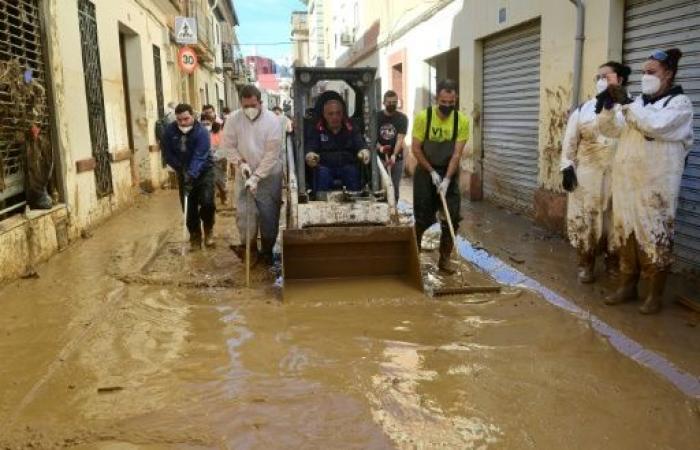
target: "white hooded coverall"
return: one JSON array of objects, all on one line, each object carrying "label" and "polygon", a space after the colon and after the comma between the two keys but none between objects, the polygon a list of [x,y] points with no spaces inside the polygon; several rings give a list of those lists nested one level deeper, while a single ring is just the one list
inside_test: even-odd
[{"label": "white hooded coverall", "polygon": [[[619,249],[633,236],[637,243],[637,251],[649,269],[663,271],[672,263],[672,247],[674,224],[682,176],[686,158],[693,142],[693,107],[687,95],[679,94],[669,100],[667,96],[645,105],[641,95],[632,103],[624,106],[616,105],[613,110],[603,110],[598,116],[600,131],[608,137],[619,138],[617,151],[613,162],[614,246]],[[624,260],[620,269],[624,273]]]},{"label": "white hooded coverall", "polygon": [[611,202],[612,198],[612,160],[615,150],[616,140],[601,135],[595,110],[596,99],[588,101],[572,112],[568,120],[563,142],[560,167],[562,171],[570,166],[574,167],[578,182],[578,187],[568,195],[567,226],[568,236],[572,244],[580,253],[594,256],[602,242],[603,237],[610,239],[612,216]]}]

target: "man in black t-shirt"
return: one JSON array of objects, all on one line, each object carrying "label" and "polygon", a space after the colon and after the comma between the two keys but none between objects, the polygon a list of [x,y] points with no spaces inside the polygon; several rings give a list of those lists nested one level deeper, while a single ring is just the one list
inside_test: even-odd
[{"label": "man in black t-shirt", "polygon": [[397,202],[399,198],[399,187],[404,166],[404,160],[403,156],[404,142],[408,126],[408,119],[406,115],[397,111],[398,103],[398,96],[395,91],[390,90],[385,93],[383,102],[385,109],[379,112],[377,118],[377,141],[376,148],[390,175],[394,186],[394,192]]}]

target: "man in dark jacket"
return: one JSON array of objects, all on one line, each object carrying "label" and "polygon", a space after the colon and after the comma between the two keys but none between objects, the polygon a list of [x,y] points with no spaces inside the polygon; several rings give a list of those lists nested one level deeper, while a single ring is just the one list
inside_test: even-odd
[{"label": "man in dark jacket", "polygon": [[317,115],[320,119],[313,130],[309,134],[306,144],[306,152],[305,159],[307,166],[313,171],[312,184],[314,192],[323,191],[339,190],[344,187],[351,191],[358,191],[362,190],[360,164],[369,165],[371,156],[366,142],[358,130],[354,128],[348,116],[346,104],[342,97],[334,91],[326,91],[319,98],[317,102]]},{"label": "man in dark jacket", "polygon": [[213,169],[213,163],[210,148],[210,138],[209,133],[200,123],[195,120],[192,107],[187,104],[179,104],[175,110],[176,121],[169,124],[164,131],[162,143],[166,163],[178,173],[180,199],[183,209],[185,195],[188,199],[187,225],[190,235],[190,242],[193,249],[201,249],[202,237],[202,227],[204,231],[204,241],[206,246],[214,246],[213,227],[215,219],[214,186],[215,177]]}]

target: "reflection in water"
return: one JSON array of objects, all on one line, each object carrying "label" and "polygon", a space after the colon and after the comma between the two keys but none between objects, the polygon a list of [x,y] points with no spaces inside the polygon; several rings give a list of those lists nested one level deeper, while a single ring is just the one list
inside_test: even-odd
[{"label": "reflection in water", "polygon": [[373,407],[371,412],[376,421],[380,423],[385,431],[400,448],[427,448],[436,447],[459,448],[479,448],[484,445],[496,443],[501,432],[497,425],[488,423],[478,416],[466,417],[456,414],[447,415],[437,403],[418,393],[421,383],[435,381],[439,376],[438,372],[423,368],[423,358],[420,352],[433,350],[409,343],[388,341],[384,352],[385,362],[380,364],[380,373],[372,377],[373,391],[367,395]]}]

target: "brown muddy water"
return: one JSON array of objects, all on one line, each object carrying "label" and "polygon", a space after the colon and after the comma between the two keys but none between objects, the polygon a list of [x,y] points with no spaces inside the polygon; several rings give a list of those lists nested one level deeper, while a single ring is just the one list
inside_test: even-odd
[{"label": "brown muddy water", "polygon": [[582,449],[696,448],[700,427],[698,400],[686,397],[660,377],[617,352],[587,324],[525,290],[509,288],[500,293],[434,299],[415,295],[400,299],[365,296],[352,301],[335,301],[330,289],[328,299],[283,303],[273,274],[256,268],[253,289],[243,289],[242,267],[226,246],[235,239],[231,217],[219,217],[216,249],[180,257],[178,213],[174,193],[159,194],[97,229],[92,238],[75,245],[39,269],[41,279],[19,281],[0,289],[0,448],[158,449],[395,448],[495,448]]}]

